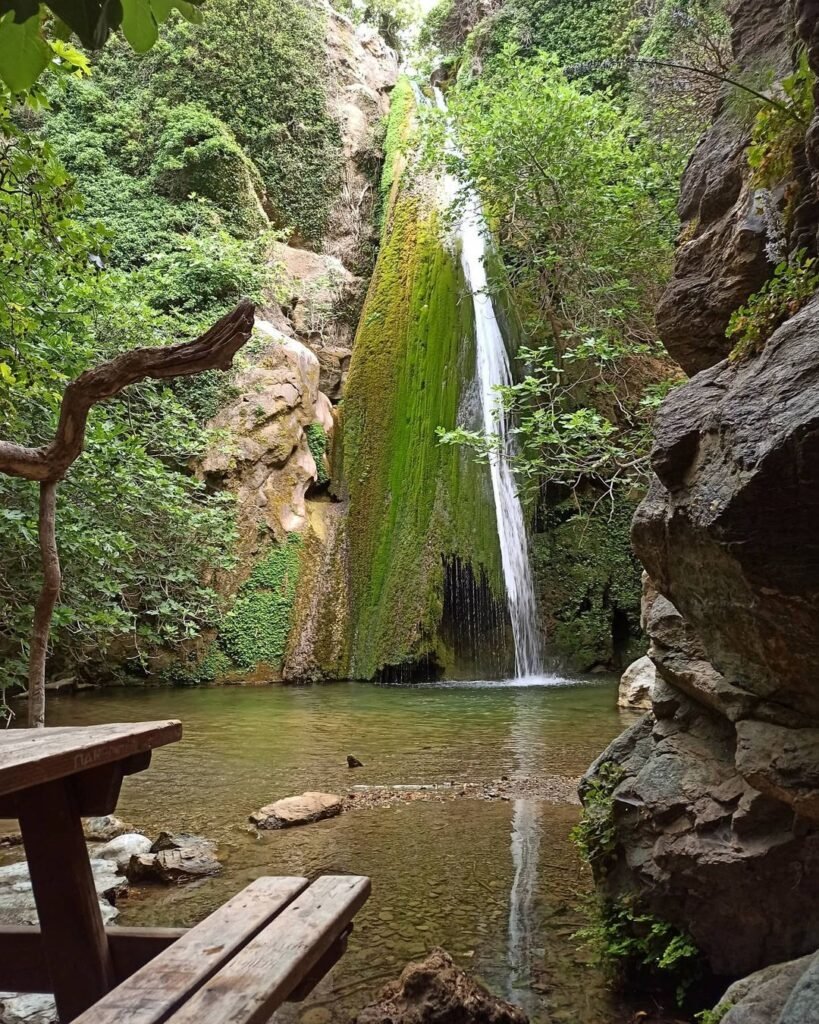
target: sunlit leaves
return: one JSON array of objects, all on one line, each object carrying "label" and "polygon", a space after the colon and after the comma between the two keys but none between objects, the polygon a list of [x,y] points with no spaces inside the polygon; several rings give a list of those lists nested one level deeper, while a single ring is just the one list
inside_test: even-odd
[{"label": "sunlit leaves", "polygon": [[0,19],[0,76],[11,92],[21,92],[30,88],[51,60],[52,52],[49,46],[42,37],[40,30],[40,16],[36,14],[21,23],[15,21],[14,14],[10,12]]}]

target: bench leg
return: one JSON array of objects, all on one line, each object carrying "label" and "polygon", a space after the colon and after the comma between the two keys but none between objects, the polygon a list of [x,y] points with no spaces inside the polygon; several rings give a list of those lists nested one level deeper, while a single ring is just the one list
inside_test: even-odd
[{"label": "bench leg", "polygon": [[62,779],[30,788],[19,802],[18,814],[41,928],[43,948],[56,999],[61,1024],[67,1024],[110,990],[115,983],[113,966],[100,911],[78,806],[70,779]]}]

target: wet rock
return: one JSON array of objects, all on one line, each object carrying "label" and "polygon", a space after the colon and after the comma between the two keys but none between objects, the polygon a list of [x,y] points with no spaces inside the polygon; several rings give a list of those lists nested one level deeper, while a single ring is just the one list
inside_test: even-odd
[{"label": "wet rock", "polygon": [[221,865],[216,855],[216,845],[211,841],[199,836],[187,834],[172,835],[162,831],[147,853],[131,856],[126,873],[129,880],[136,883],[153,882],[182,884],[186,882],[218,874],[221,870]]},{"label": "wet rock", "polygon": [[387,985],[375,1001],[360,1011],[353,1024],[526,1024],[528,1019],[521,1009],[495,996],[455,965],[450,955],[441,949],[433,949],[424,961],[408,964],[398,980]]},{"label": "wet rock", "polygon": [[722,1019],[721,1024],[809,1024],[819,1018],[819,992],[808,1015],[794,1016],[791,1010],[787,1016],[784,1008],[793,1000],[798,1001],[796,989],[801,987],[801,982],[819,966],[819,956],[812,954],[793,961],[777,964],[763,969],[733,984],[716,1004],[721,1007],[731,1007]]},{"label": "wet rock", "polygon": [[58,1018],[54,997],[48,994],[32,993],[21,994],[17,993],[0,993],[0,1024],[57,1024]]},{"label": "wet rock", "polygon": [[364,766],[362,762],[352,755],[347,755],[347,764],[349,768],[356,768]]},{"label": "wet rock", "polygon": [[111,840],[95,852],[101,859],[113,860],[120,872],[125,873],[132,857],[150,853],[152,848],[151,840],[145,836],[137,833],[125,833]]},{"label": "wet rock", "polygon": [[314,822],[340,814],[343,808],[343,801],[338,795],[318,792],[307,792],[301,795],[285,798],[270,804],[251,814],[249,820],[260,829],[278,829],[302,825]]},{"label": "wet rock", "polygon": [[106,842],[126,833],[132,833],[136,831],[133,827],[113,815],[83,819],[83,831],[86,840],[90,842]]},{"label": "wet rock", "polygon": [[[0,918],[4,925],[36,925],[38,921],[32,886],[26,861],[20,861],[0,867]],[[92,857],[90,861],[96,890],[103,919],[107,925],[119,915],[115,905],[116,899],[127,890],[127,882],[113,861]]]},{"label": "wet rock", "polygon": [[651,696],[655,680],[656,670],[654,664],[647,655],[630,664],[621,677],[618,694],[618,706],[633,710],[651,710]]}]

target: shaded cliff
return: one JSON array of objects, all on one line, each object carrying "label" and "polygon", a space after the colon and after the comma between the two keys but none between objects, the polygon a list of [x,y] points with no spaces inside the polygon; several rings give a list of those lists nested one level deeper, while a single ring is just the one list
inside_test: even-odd
[{"label": "shaded cliff", "polygon": [[[815,950],[819,944],[819,690],[815,678],[819,649],[819,546],[814,525],[819,504],[819,329],[819,297],[784,304],[756,349],[724,359],[737,343],[725,334],[730,314],[773,274],[771,225],[762,214],[746,157],[748,135],[731,123],[724,103],[689,167],[681,201],[685,228],[673,283],[661,306],[666,344],[695,376],[666,400],[656,418],[651,489],[633,521],[633,546],[648,572],[642,608],[657,674],[651,711],[603,753],[584,781],[585,799],[605,791],[611,843],[591,850],[597,882],[610,907],[626,902],[670,922],[693,939],[714,972],[732,976]],[[783,5],[751,0],[734,7],[737,50],[748,62],[766,53],[782,75],[784,51],[796,60],[794,12],[813,63],[817,61],[816,4]],[[767,194],[790,199],[779,207],[790,251],[779,277],[801,264],[794,250],[816,235],[815,197],[800,146],[787,173]],[[807,1016],[782,1008],[789,989],[765,1020],[808,1021],[818,1008],[814,993]],[[755,1021],[751,999],[725,1017],[734,1024]],[[807,153],[814,167],[811,128]],[[804,982],[800,1001],[813,983]]]}]

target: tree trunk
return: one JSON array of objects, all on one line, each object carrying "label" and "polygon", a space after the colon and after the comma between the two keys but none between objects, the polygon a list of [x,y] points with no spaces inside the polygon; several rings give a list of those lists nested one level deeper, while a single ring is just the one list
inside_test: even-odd
[{"label": "tree trunk", "polygon": [[39,541],[43,579],[35,610],[30,650],[28,685],[28,727],[43,727],[45,723],[45,672],[52,615],[59,595],[61,583],[61,572],[56,540],[56,495],[58,480],[40,483],[39,524]]}]

